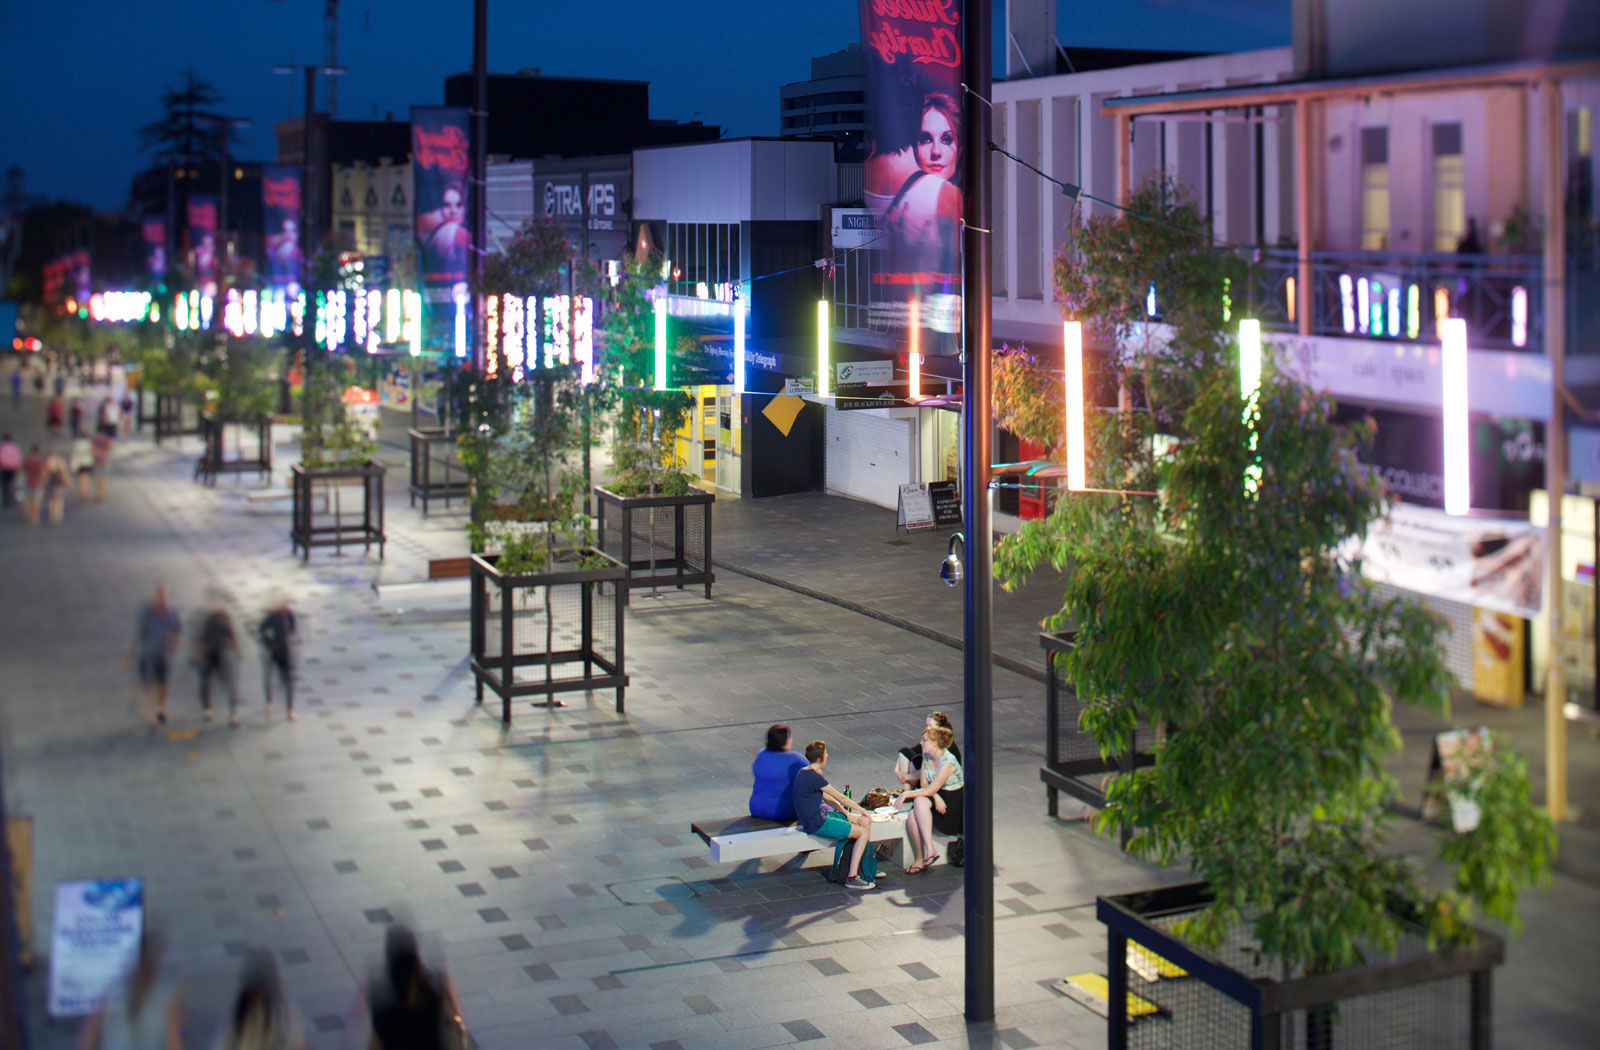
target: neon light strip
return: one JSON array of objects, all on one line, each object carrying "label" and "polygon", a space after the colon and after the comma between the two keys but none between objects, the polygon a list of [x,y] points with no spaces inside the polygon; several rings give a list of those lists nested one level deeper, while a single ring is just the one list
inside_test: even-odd
[{"label": "neon light strip", "polygon": [[909,339],[908,360],[910,371],[910,399],[914,402],[922,398],[922,358],[920,352],[920,299],[914,296],[909,302],[908,327]]},{"label": "neon light strip", "polygon": [[829,304],[827,300],[819,300],[817,306],[817,327],[818,364],[817,391],[819,395],[826,396],[831,392],[831,379],[829,317]]},{"label": "neon light strip", "polygon": [[1262,369],[1260,323],[1257,319],[1243,319],[1240,323],[1239,341],[1241,397],[1247,401],[1259,392]]},{"label": "neon light strip", "polygon": [[1524,347],[1527,342],[1528,318],[1528,296],[1526,286],[1514,286],[1512,293],[1512,336],[1513,344],[1518,347]]},{"label": "neon light strip", "polygon": [[1443,320],[1442,372],[1443,376],[1443,429],[1445,510],[1448,514],[1461,515],[1468,513],[1470,504],[1470,486],[1468,410],[1467,338],[1465,319],[1451,318]]},{"label": "neon light strip", "polygon": [[655,315],[654,347],[655,359],[654,389],[658,391],[667,390],[667,314],[665,297],[656,298],[654,305]]},{"label": "neon light strip", "polygon": [[1086,477],[1085,416],[1081,321],[1064,321],[1064,355],[1065,449],[1067,461],[1067,483],[1069,491],[1086,491]]},{"label": "neon light strip", "polygon": [[746,302],[741,299],[734,304],[734,359],[733,378],[734,394],[739,395],[745,393],[746,375],[745,347],[746,343]]}]

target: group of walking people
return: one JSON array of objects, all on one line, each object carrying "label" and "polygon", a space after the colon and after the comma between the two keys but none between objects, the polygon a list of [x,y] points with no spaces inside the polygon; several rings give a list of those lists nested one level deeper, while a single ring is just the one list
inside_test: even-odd
[{"label": "group of walking people", "polygon": [[[75,396],[70,400],[71,440],[65,450],[60,442],[63,416],[69,414],[59,390],[46,404],[46,425],[51,440],[43,445],[34,442],[26,453],[10,433],[0,434],[0,509],[7,510],[20,502],[24,523],[35,526],[45,521],[57,526],[63,522],[68,494],[75,484],[80,501],[104,502],[112,453],[128,413],[110,392],[100,400],[92,428],[83,426],[83,397]],[[13,403],[20,401],[21,367],[12,371]]]},{"label": "group of walking people", "polygon": [[[368,983],[351,1019],[365,1018],[369,1024],[368,1050],[466,1050],[470,1043],[452,983],[443,968],[425,965],[415,934],[402,924],[393,924],[386,931],[383,970]],[[164,943],[159,935],[147,932],[142,939],[136,963],[123,981],[106,996],[81,1028],[77,1050],[183,1050],[200,1044],[188,1038],[189,1011],[183,983],[162,974]],[[208,1045],[211,1050],[304,1050],[308,1042],[303,1017],[284,991],[273,953],[255,948],[245,960],[237,987]]]},{"label": "group of walking people", "polygon": [[[827,779],[828,745],[824,740],[812,740],[800,754],[792,750],[791,728],[781,722],[768,728],[766,744],[751,764],[753,785],[748,805],[752,816],[775,821],[798,821],[806,833],[851,843],[845,886],[857,890],[875,889],[876,882],[862,873],[862,862],[871,841],[872,812],[845,791],[840,793]],[[964,832],[964,776],[951,722],[943,712],[935,711],[928,716],[917,744],[899,750],[894,771],[899,788],[889,795],[888,805],[906,809],[906,829],[917,859],[904,870],[909,876],[926,871],[941,859],[934,835],[958,836]]]},{"label": "group of walking people", "polygon": [[[150,600],[140,608],[125,665],[136,667],[146,716],[157,726],[166,724],[167,689],[182,632],[181,618],[170,602],[166,586],[157,586]],[[193,662],[199,677],[199,695],[205,721],[213,721],[211,686],[216,680],[228,693],[230,724],[238,727],[240,695],[235,670],[242,652],[232,617],[219,590],[210,590],[195,631]],[[297,620],[286,595],[277,595],[255,629],[263,657],[265,712],[271,717],[275,682],[281,686],[288,720],[296,720],[293,704],[293,657]]]}]

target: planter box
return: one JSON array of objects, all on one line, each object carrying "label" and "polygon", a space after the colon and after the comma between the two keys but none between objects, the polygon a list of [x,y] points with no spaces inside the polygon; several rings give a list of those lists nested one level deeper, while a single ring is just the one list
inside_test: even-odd
[{"label": "planter box", "polygon": [[[342,545],[360,542],[366,551],[376,542],[382,561],[386,539],[384,528],[384,480],[386,467],[369,459],[362,465],[311,469],[299,464],[293,465],[290,479],[293,499],[291,535],[292,549],[306,560],[312,547],[333,546],[342,554]],[[347,494],[360,504],[360,521],[346,520],[342,505]],[[319,496],[323,499],[321,516],[314,510]]]},{"label": "planter box", "polygon": [[443,499],[448,510],[452,499],[466,500],[469,493],[467,477],[459,459],[456,432],[440,428],[409,428],[410,464],[409,492],[411,505],[415,506],[419,495],[422,500],[424,517],[428,514],[430,500]]},{"label": "planter box", "polygon": [[[606,564],[598,568],[558,567],[554,571],[517,575],[502,575],[495,566],[498,555],[472,555],[470,584],[471,666],[476,681],[476,702],[482,704],[486,687],[501,698],[503,724],[510,725],[512,700],[519,697],[542,697],[534,706],[564,706],[555,694],[577,690],[615,689],[615,710],[624,712],[626,687],[624,615],[627,569],[617,559],[593,550],[585,552],[603,559]],[[546,594],[550,601],[552,641],[547,650]]]},{"label": "planter box", "polygon": [[[1046,655],[1046,692],[1047,712],[1046,764],[1040,769],[1040,779],[1047,787],[1049,816],[1058,816],[1059,793],[1063,792],[1096,809],[1104,808],[1106,801],[1105,787],[1109,774],[1122,773],[1153,764],[1154,758],[1150,750],[1156,738],[1155,731],[1141,720],[1137,729],[1133,754],[1103,757],[1093,736],[1079,727],[1083,706],[1079,703],[1071,685],[1065,681],[1061,668],[1063,656],[1073,648],[1074,633],[1041,634],[1039,642]],[[1124,830],[1122,838],[1124,847],[1129,834]]]},{"label": "planter box", "polygon": [[598,543],[601,550],[622,562],[628,570],[625,591],[645,587],[703,585],[708,600],[715,577],[712,571],[712,507],[716,496],[697,491],[681,496],[653,496],[625,497],[598,486],[593,489],[596,501]]},{"label": "planter box", "polygon": [[[272,471],[272,416],[264,415],[251,419],[222,419],[208,413],[200,413],[200,434],[205,448],[197,466],[196,477],[213,487],[219,473],[257,473],[264,481],[269,479]],[[227,457],[226,438],[229,427],[244,432],[245,440],[239,442],[238,455],[231,459]]]},{"label": "planter box", "polygon": [[[1429,951],[1420,927],[1408,922],[1395,957],[1341,972],[1314,976],[1285,976],[1280,965],[1255,961],[1241,928],[1215,956],[1171,935],[1176,920],[1204,908],[1210,901],[1203,882],[1148,891],[1097,898],[1097,919],[1107,927],[1109,1004],[1125,1003],[1128,991],[1156,1005],[1156,1013],[1130,1020],[1125,1009],[1110,1008],[1107,1046],[1113,1050],[1244,1048],[1252,1050],[1366,1050],[1373,1047],[1404,1047],[1428,1050],[1487,1050],[1491,1043],[1491,969],[1503,959],[1503,941],[1482,930],[1475,946]],[[1130,941],[1184,969],[1188,975],[1149,983],[1128,968]]]},{"label": "planter box", "polygon": [[[156,442],[158,446],[164,439],[200,434],[200,412],[199,407],[181,394],[156,394],[153,422]],[[140,420],[147,418],[143,414],[143,394],[141,390]]]}]

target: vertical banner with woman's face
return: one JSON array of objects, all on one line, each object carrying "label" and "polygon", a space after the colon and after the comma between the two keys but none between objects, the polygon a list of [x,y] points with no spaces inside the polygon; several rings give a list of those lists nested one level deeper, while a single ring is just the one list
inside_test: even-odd
[{"label": "vertical banner with woman's face", "polygon": [[262,195],[266,275],[269,283],[275,287],[289,287],[300,283],[302,252],[300,241],[301,193],[301,173],[298,167],[291,165],[264,165],[262,171]]},{"label": "vertical banner with woman's face", "polygon": [[961,86],[965,20],[963,0],[860,0],[861,33],[865,48],[868,155],[864,168],[864,198],[880,221],[880,264],[873,276],[874,319],[904,334],[922,354],[955,354],[961,292],[961,221],[963,216]]},{"label": "vertical banner with woman's face", "polygon": [[217,258],[217,236],[218,198],[213,195],[191,195],[187,201],[186,213],[189,242],[190,275],[194,285],[203,295],[216,295],[218,273]]},{"label": "vertical banner with woman's face", "polygon": [[422,280],[426,289],[450,289],[467,281],[471,238],[467,223],[469,145],[468,128],[469,110],[464,107],[412,107],[412,129],[414,192],[414,218]]},{"label": "vertical banner with woman's face", "polygon": [[153,282],[159,283],[165,280],[166,270],[167,233],[165,216],[160,214],[151,214],[143,217],[141,221],[141,237],[145,258],[145,267],[147,278]]}]

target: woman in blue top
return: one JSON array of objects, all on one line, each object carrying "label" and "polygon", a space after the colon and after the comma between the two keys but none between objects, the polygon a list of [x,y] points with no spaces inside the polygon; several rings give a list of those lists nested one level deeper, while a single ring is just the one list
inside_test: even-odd
[{"label": "woman in blue top", "polygon": [[924,730],[921,746],[923,758],[920,768],[920,786],[902,793],[900,800],[911,803],[912,809],[907,819],[909,836],[921,859],[906,870],[907,874],[922,873],[939,860],[939,854],[934,851],[933,831],[948,835],[960,835],[963,829],[964,815],[964,781],[960,761],[952,754],[953,732],[941,726],[932,726]]},{"label": "woman in blue top", "polygon": [[804,758],[791,750],[791,733],[788,724],[778,723],[768,729],[766,747],[758,753],[752,764],[753,789],[749,799],[749,813],[755,817],[778,821],[795,821],[796,815],[792,795],[792,787],[796,773],[807,764]]}]

